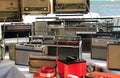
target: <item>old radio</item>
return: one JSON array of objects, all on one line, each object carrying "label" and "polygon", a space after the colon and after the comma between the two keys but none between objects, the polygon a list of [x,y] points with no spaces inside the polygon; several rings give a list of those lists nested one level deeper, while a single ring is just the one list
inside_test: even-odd
[{"label": "old radio", "polygon": [[61,46],[62,45],[56,46],[58,45],[53,46],[55,45],[52,45],[48,46],[48,55],[51,56],[57,56],[57,53],[60,59],[63,58],[68,57],[66,56],[71,56],[72,55],[77,57],[78,59],[80,55],[79,54],[79,47],[75,46],[66,46],[68,45],[64,46],[63,45]]},{"label": "old radio", "polygon": [[92,27],[84,26],[85,27],[81,26],[76,27],[78,26],[74,27],[76,26],[69,27],[71,26],[66,26],[65,28],[65,32],[68,36],[68,34],[72,35],[73,33],[73,35],[77,34],[77,36],[81,36],[83,43],[82,44],[82,48],[83,52],[90,52],[91,50],[91,40],[92,36],[96,33],[97,29],[96,27]]},{"label": "old radio", "polygon": [[11,21],[15,22],[22,21],[22,16],[21,11],[20,0],[0,0],[0,6],[1,4],[0,13],[0,21]]},{"label": "old radio", "polygon": [[57,63],[56,64],[57,57],[55,56],[39,55],[37,55],[33,54],[35,55],[30,55],[29,58],[29,72],[38,72],[40,67],[47,66],[52,67],[56,67]]},{"label": "old radio", "polygon": [[113,39],[111,39],[105,38],[107,39],[103,38],[92,38],[92,42],[91,51],[92,49],[91,58],[93,59],[106,60],[107,58],[107,43]]},{"label": "old radio", "polygon": [[82,49],[80,48],[82,48],[80,43],[83,43],[80,41],[80,37],[75,36],[77,37],[73,36],[75,37],[68,36],[70,37],[66,36],[56,36],[56,40],[58,41],[55,41],[55,45],[50,45],[46,46],[48,47],[48,55],[53,56],[57,56],[60,58],[58,59],[63,59],[67,57],[68,56],[74,56],[78,58],[80,58],[81,54],[80,56],[80,52]]},{"label": "old radio", "polygon": [[120,70],[120,62],[116,61],[120,59],[120,43],[118,41],[117,43],[113,42],[114,43],[109,43],[107,47],[108,52],[107,55],[107,68],[109,69],[113,69]]},{"label": "old radio", "polygon": [[50,13],[50,1],[48,0],[22,0],[22,8],[23,14],[46,14]]},{"label": "old radio", "polygon": [[15,64],[20,65],[29,65],[29,56],[33,54],[39,55],[43,55],[42,50],[40,47],[33,47],[29,46],[19,45],[15,47]]},{"label": "old radio", "polygon": [[89,0],[73,0],[75,1],[67,0],[54,0],[54,12],[57,13],[87,13],[88,12],[89,4]]},{"label": "old radio", "polygon": [[31,24],[19,23],[14,23],[10,24],[3,24],[2,27],[2,36],[5,38],[13,38],[22,37],[26,37],[30,35],[31,35]]}]

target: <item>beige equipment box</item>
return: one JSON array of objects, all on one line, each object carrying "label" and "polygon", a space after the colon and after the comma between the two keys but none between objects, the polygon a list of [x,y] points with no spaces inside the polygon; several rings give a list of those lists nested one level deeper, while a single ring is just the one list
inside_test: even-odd
[{"label": "beige equipment box", "polygon": [[22,21],[22,16],[21,11],[20,7],[21,9],[20,0],[0,0],[0,6],[1,4],[0,11],[0,21],[12,21],[10,22],[18,21]]},{"label": "beige equipment box", "polygon": [[57,13],[87,13],[88,12],[89,4],[89,0],[54,0],[54,12]]},{"label": "beige equipment box", "polygon": [[119,63],[120,57],[120,43],[109,43],[107,47],[108,52],[107,55],[107,68],[109,69],[113,69],[120,70],[120,61]]},{"label": "beige equipment box", "polygon": [[106,60],[107,58],[107,42],[111,40],[112,39],[108,39],[96,38],[92,38],[92,43],[91,48],[92,52],[91,50],[92,54],[91,52],[91,58],[93,59]]},{"label": "beige equipment box", "polygon": [[50,1],[48,0],[22,0],[22,8],[23,14],[46,14],[50,13]]}]

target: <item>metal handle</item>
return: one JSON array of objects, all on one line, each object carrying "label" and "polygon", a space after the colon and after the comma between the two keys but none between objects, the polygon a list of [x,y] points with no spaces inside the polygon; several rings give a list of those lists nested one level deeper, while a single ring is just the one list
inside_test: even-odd
[{"label": "metal handle", "polygon": [[82,59],[82,40],[80,40],[79,43],[79,58]]}]

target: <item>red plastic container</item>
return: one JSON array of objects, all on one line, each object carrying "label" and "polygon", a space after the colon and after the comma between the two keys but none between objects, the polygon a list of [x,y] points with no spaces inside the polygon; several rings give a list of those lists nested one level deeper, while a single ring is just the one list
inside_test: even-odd
[{"label": "red plastic container", "polygon": [[43,67],[41,67],[39,72],[38,73],[34,73],[33,78],[57,78],[55,73],[55,69],[51,67],[45,66]]},{"label": "red plastic container", "polygon": [[34,73],[33,78],[40,78],[39,73]]},{"label": "red plastic container", "polygon": [[71,63],[69,63],[69,64],[64,61],[60,60],[58,60],[58,74],[64,78],[67,78],[67,75],[71,74],[72,75],[78,76],[79,77],[87,75],[86,74],[86,61],[84,61],[84,60]]},{"label": "red plastic container", "polygon": [[54,68],[46,66],[45,67],[41,67],[40,69],[40,73],[39,73],[41,77],[44,77],[49,78],[50,76],[50,78],[53,77],[54,77],[55,73],[55,72]]}]

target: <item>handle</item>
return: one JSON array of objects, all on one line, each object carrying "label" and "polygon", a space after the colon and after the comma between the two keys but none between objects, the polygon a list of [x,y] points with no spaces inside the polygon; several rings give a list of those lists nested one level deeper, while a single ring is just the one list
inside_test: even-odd
[{"label": "handle", "polygon": [[82,40],[80,40],[79,43],[79,58],[82,59]]}]

